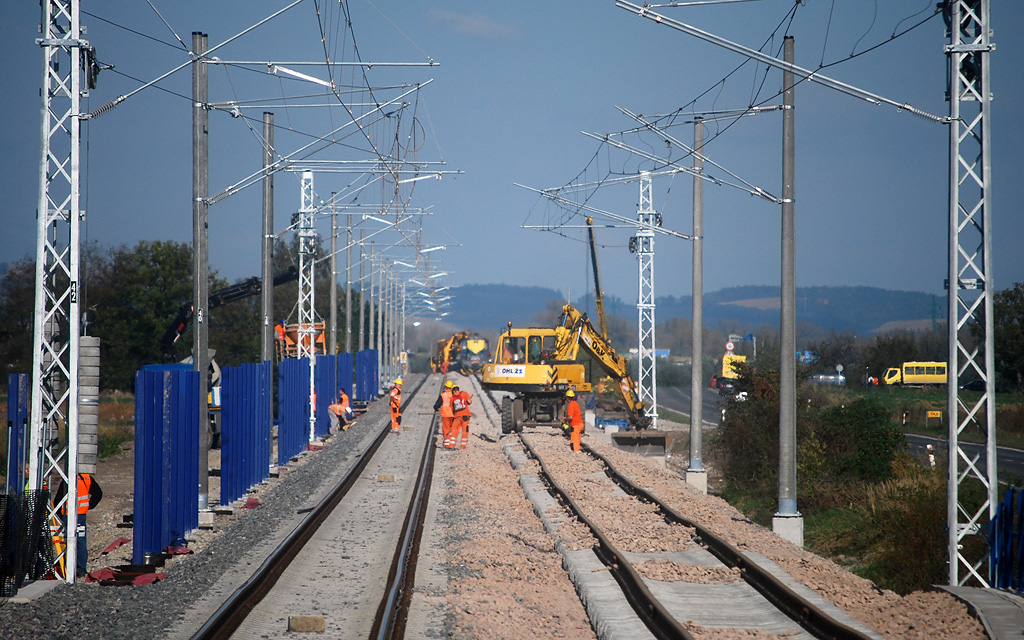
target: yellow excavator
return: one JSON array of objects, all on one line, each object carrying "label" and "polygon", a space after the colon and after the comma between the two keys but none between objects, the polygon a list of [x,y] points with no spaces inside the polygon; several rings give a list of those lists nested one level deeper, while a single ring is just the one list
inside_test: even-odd
[{"label": "yellow excavator", "polygon": [[511,392],[513,397],[503,397],[501,408],[501,427],[503,433],[519,432],[526,426],[557,422],[565,400],[565,392],[570,389],[580,392],[591,392],[585,365],[577,360],[580,347],[615,381],[626,408],[629,424],[634,429],[644,429],[651,423],[637,394],[636,386],[630,375],[626,359],[618,356],[608,341],[596,331],[585,314],[568,304],[563,307],[559,325],[555,328],[537,327],[515,328],[509,322],[507,331],[500,335],[494,361],[483,368],[481,379],[484,389]]},{"label": "yellow excavator", "polygon": [[469,336],[468,332],[464,331],[455,334],[448,338],[437,341],[437,352],[435,357],[431,359],[431,371],[447,373],[451,363],[457,360],[460,350],[461,343]]}]

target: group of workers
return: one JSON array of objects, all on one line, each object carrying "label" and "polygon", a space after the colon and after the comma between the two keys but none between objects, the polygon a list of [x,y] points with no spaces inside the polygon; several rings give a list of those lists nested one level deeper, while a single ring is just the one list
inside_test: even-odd
[{"label": "group of workers", "polygon": [[469,421],[471,414],[470,407],[472,399],[469,393],[460,389],[457,383],[452,380],[446,380],[433,408],[440,413],[442,424],[443,445],[445,449],[467,448],[469,436]]}]

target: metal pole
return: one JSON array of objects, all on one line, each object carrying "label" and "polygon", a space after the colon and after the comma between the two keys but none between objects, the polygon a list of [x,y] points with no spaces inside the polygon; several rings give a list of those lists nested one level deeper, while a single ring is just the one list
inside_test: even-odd
[{"label": "metal pole", "polygon": [[[782,221],[781,321],[780,388],[779,496],[778,510],[773,519],[773,530],[796,545],[803,546],[803,519],[797,508],[796,465],[796,424],[795,329],[796,325],[795,288],[795,161],[794,75],[791,70],[785,70],[783,76],[784,104],[783,122]],[[784,42],[785,61],[792,65],[794,58],[794,38],[788,35]]]},{"label": "metal pole", "polygon": [[346,300],[345,319],[346,332],[345,345],[345,352],[352,353],[353,351],[352,336],[353,338],[352,326],[353,322],[351,301],[352,297],[352,280],[351,276],[352,262],[352,214],[348,214],[346,233],[346,292],[345,296]]},{"label": "metal pole", "polygon": [[[264,167],[263,188],[262,286],[261,299],[263,317],[263,330],[261,350],[262,361],[275,362],[274,350],[275,337],[273,313],[274,297],[273,266],[274,232],[273,228],[274,218],[274,184],[273,171],[268,168],[273,164],[274,142],[273,113],[263,112],[263,134],[264,146],[263,163]],[[268,443],[273,441],[273,403],[268,403],[269,413],[267,417]],[[276,467],[276,460],[272,448],[270,447],[269,467],[271,471]]]},{"label": "metal pole", "polygon": [[[406,283],[403,281],[401,285],[401,313],[400,336],[400,352],[405,354],[406,350],[405,334],[406,320]],[[406,373],[403,367],[402,376]],[[408,364],[408,356],[406,359],[406,364]]]},{"label": "metal pole", "polygon": [[274,113],[263,112],[263,164],[264,168],[262,212],[263,216],[262,255],[262,278],[261,301],[263,325],[261,348],[261,360],[274,362],[274,338],[273,301],[274,297],[273,268],[274,231],[273,172],[270,167],[273,163],[273,127]]},{"label": "metal pole", "polygon": [[698,117],[694,119],[693,190],[692,319],[691,336],[692,347],[690,417],[690,462],[686,474],[686,482],[703,493],[707,493],[707,475],[702,463],[702,441],[703,347],[702,343],[703,313],[702,289],[703,285],[703,188],[704,180],[698,176],[703,173],[703,161],[702,150],[704,138],[704,124],[702,118]]},{"label": "metal pole", "polygon": [[207,69],[203,60],[207,45],[207,35],[199,32],[193,32],[193,232],[194,288],[193,359],[194,368],[199,374],[199,413],[201,421],[199,451],[199,488],[198,507],[200,511],[209,511],[209,434],[208,369],[209,365],[207,312],[209,292],[208,273],[208,207],[207,202],[209,187],[208,152],[208,82]]},{"label": "metal pole", "polygon": [[331,192],[331,251],[330,266],[332,276],[330,290],[330,319],[331,327],[328,353],[333,355],[337,354],[337,239],[336,211],[335,204],[336,192]]},{"label": "metal pole", "polygon": [[[377,262],[378,264],[375,271],[379,272],[378,279],[376,313],[377,311],[376,326],[376,338],[378,367],[378,371],[382,376],[386,375],[383,368],[386,362],[383,359],[383,312],[386,283],[382,257],[378,256]],[[383,384],[383,378],[380,378],[379,383],[382,389],[386,388]]]},{"label": "metal pole", "polygon": [[358,350],[365,350],[368,346],[368,341],[366,337],[366,325],[368,312],[367,301],[364,284],[364,242],[365,230],[360,228],[359,259],[359,291],[360,295],[359,314],[359,327]]}]

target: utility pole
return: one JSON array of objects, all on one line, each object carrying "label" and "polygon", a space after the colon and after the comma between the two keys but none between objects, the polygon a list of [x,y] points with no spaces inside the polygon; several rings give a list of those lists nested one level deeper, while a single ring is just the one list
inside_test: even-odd
[{"label": "utility pole", "polygon": [[[781,297],[780,397],[779,490],[778,512],[773,516],[773,531],[797,545],[803,547],[803,518],[797,509],[796,446],[796,415],[795,334],[796,330],[795,279],[795,108],[794,73],[787,68],[783,74],[784,107],[783,116],[782,226]],[[794,38],[788,35],[784,41],[784,61],[792,66],[794,60]]]},{"label": "utility pole", "polygon": [[[263,112],[263,141],[264,149],[263,158],[264,174],[262,184],[262,211],[263,217],[262,232],[262,278],[261,301],[263,316],[263,326],[261,350],[262,362],[274,362],[275,326],[274,313],[273,254],[275,237],[274,232],[274,176],[271,167],[274,161],[274,114],[270,112]],[[268,403],[269,412],[267,416],[268,444],[273,441],[273,403]],[[276,468],[276,459],[271,446],[270,450],[269,465],[270,472]]]},{"label": "utility pole", "polygon": [[261,360],[274,362],[274,345],[275,337],[273,313],[274,287],[273,283],[274,217],[274,190],[272,165],[274,161],[274,130],[273,126],[274,114],[270,112],[263,112],[263,164],[264,168],[262,200],[262,276],[261,303],[263,319],[263,326],[261,346]]},{"label": "utility pole", "polygon": [[[992,273],[991,143],[991,118],[990,55],[996,45],[991,41],[990,0],[949,0],[945,7],[950,43],[945,49],[949,66],[948,100],[950,104],[949,201],[948,326],[947,411],[949,447],[947,512],[949,585],[958,586],[975,579],[984,587],[992,586],[991,566],[985,571],[989,550],[983,545],[965,544],[967,536],[986,536],[999,504],[997,472],[993,300],[996,290]],[[958,382],[964,373],[984,379],[986,390],[979,399],[960,392]],[[959,487],[979,482],[985,489],[985,496],[977,505],[960,504]],[[976,453],[963,448],[959,434],[966,431],[984,436],[984,447]],[[970,333],[978,327],[984,331],[981,341]]]},{"label": "utility pole", "polygon": [[366,326],[368,314],[367,309],[367,297],[365,291],[364,280],[365,276],[364,271],[364,250],[365,230],[361,228],[360,231],[359,254],[359,290],[360,294],[359,317],[359,331],[358,350],[363,350],[368,348],[368,341],[366,338]]},{"label": "utility pole", "polygon": [[690,419],[690,460],[686,475],[686,483],[703,493],[707,494],[707,474],[702,463],[702,430],[703,418],[702,414],[703,374],[702,368],[703,356],[702,334],[703,322],[703,302],[702,298],[703,284],[703,189],[704,179],[700,176],[703,172],[704,121],[698,116],[694,121],[693,165],[694,173],[693,181],[692,282],[692,316],[691,339],[692,345]]},{"label": "utility pole", "polygon": [[199,413],[200,417],[199,484],[198,508],[200,512],[209,512],[209,453],[210,435],[208,373],[209,368],[208,333],[209,264],[208,247],[209,144],[208,77],[206,64],[204,59],[207,47],[207,35],[199,32],[193,32],[193,233],[194,283],[193,364],[199,375]]},{"label": "utility pole", "polygon": [[345,353],[353,353],[352,334],[352,323],[353,323],[351,298],[352,298],[352,280],[351,276],[353,239],[352,228],[352,214],[347,214],[346,241],[346,308],[345,312],[346,326]]},{"label": "utility pole", "polygon": [[331,193],[331,241],[330,269],[332,274],[330,292],[330,322],[331,324],[329,353],[333,355],[337,355],[337,236],[336,213],[335,201],[337,194],[334,192]]},{"label": "utility pole", "polygon": [[[47,522],[55,522],[67,544],[62,555],[54,559],[57,568],[63,558],[66,569],[61,579],[69,583],[75,580],[77,509],[69,508],[65,524],[61,507],[77,504],[79,401],[79,345],[81,333],[80,268],[79,262],[81,209],[80,192],[81,155],[80,150],[81,96],[89,90],[82,85],[83,49],[92,49],[81,37],[79,0],[48,0],[42,3],[41,38],[35,40],[42,50],[39,192],[36,215],[37,224],[29,450],[29,490],[38,492],[47,482],[52,492],[63,479],[68,492],[47,502]],[[60,445],[60,429],[67,427],[66,445]]]}]

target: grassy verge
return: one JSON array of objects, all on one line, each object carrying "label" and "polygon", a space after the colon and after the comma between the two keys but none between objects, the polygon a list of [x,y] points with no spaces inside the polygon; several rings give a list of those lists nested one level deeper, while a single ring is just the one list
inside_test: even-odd
[{"label": "grassy verge", "polygon": [[122,444],[134,440],[134,396],[123,392],[101,393],[99,408],[98,441],[98,454],[99,458],[111,457],[120,453]]}]

